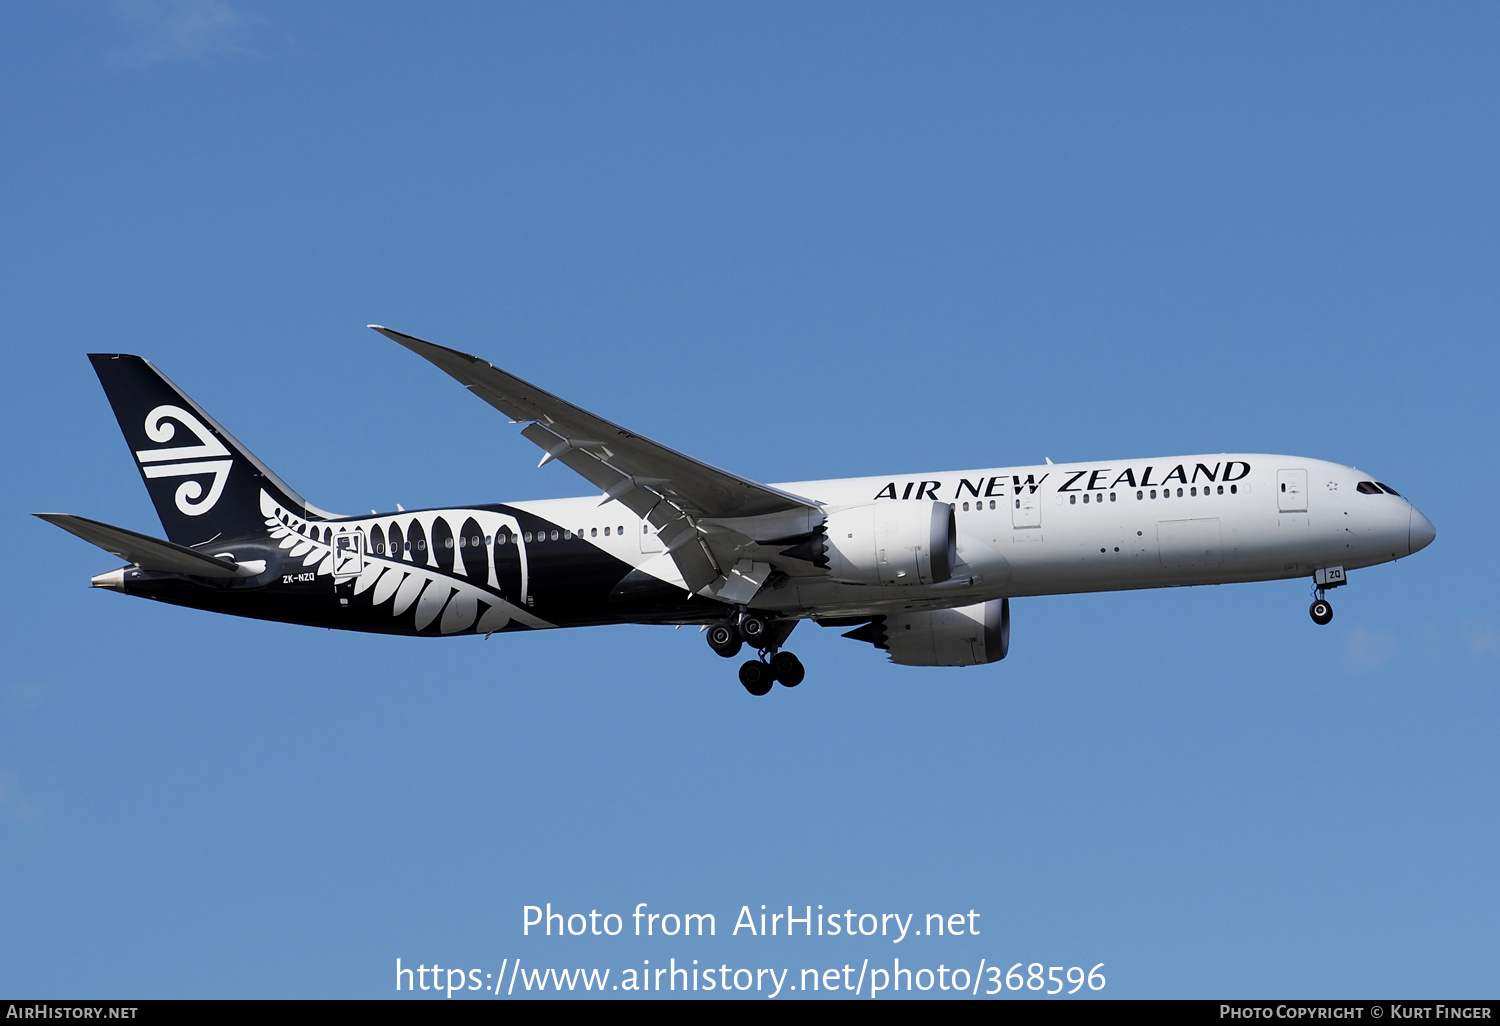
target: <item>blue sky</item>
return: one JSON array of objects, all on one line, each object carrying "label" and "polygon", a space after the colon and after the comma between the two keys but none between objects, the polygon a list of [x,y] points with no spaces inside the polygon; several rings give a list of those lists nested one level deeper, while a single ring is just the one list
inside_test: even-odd
[{"label": "blue sky", "polygon": [[[1496,996],[1500,908],[1497,760],[1496,435],[1498,14],[1491,5],[501,5],[291,4],[240,0],[83,0],[0,11],[0,308],[6,313],[1,505],[12,545],[0,693],[0,992],[18,996],[384,996],[396,964],[640,967],[642,960],[785,967],[1105,963],[1108,996]],[[793,634],[808,683],[752,701],[694,631],[627,627],[439,642],[346,635],[163,607],[85,588],[112,559],[26,514],[54,509],[155,533],[160,529],[84,353],[127,351],[148,356],[315,504],[351,511],[587,493],[486,406],[364,325],[375,321],[475,353],[640,432],[745,475],[769,481],[1208,451],[1287,451],[1362,466],[1407,494],[1438,525],[1438,542],[1415,558],[1354,574],[1327,629],[1310,623],[1304,581],[1016,601],[1010,657],[965,670],[909,669],[814,625]],[[889,941],[726,937],[742,904],[884,913],[980,911],[981,935]],[[563,910],[714,912],[721,935],[705,940],[522,937],[522,906],[549,902]]]}]

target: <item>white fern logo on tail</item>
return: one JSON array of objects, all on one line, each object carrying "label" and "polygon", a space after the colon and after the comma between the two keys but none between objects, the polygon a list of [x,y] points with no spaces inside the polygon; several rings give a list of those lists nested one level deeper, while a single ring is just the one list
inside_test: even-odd
[{"label": "white fern logo on tail", "polygon": [[212,474],[207,496],[200,480],[189,480],[182,483],[175,492],[175,503],[180,512],[188,516],[202,515],[212,509],[222,494],[233,461],[230,452],[193,414],[176,405],[165,404],[152,409],[145,418],[144,429],[150,441],[164,443],[172,441],[176,435],[175,421],[196,436],[199,444],[135,451],[147,479],[167,477],[196,477]]}]

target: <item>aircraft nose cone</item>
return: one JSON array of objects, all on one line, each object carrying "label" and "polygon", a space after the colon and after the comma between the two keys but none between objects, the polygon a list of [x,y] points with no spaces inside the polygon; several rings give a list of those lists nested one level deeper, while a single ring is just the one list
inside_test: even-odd
[{"label": "aircraft nose cone", "polygon": [[1428,546],[1436,537],[1435,527],[1427,517],[1413,507],[1410,514],[1409,539],[1409,552],[1414,553]]}]

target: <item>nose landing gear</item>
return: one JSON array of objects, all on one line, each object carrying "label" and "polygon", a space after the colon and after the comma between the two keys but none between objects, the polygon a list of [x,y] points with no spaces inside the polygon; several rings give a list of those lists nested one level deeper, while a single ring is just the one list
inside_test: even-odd
[{"label": "nose landing gear", "polygon": [[1337,566],[1316,570],[1314,576],[1314,600],[1309,609],[1312,620],[1319,625],[1325,625],[1331,622],[1333,615],[1332,605],[1325,597],[1326,590],[1344,585],[1347,581],[1343,568]]},{"label": "nose landing gear", "polygon": [[796,624],[795,620],[770,622],[757,614],[743,613],[737,620],[724,620],[710,625],[706,633],[708,644],[720,657],[731,658],[738,654],[746,642],[759,651],[759,657],[744,662],[739,669],[739,680],[750,694],[760,696],[768,694],[777,682],[789,688],[798,686],[805,679],[805,667],[793,653],[778,650]]}]

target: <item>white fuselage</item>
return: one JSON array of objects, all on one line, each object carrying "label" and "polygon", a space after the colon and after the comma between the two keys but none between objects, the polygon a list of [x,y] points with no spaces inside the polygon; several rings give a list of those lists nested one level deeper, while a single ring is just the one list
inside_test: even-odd
[{"label": "white fuselage", "polygon": [[[937,586],[840,584],[812,571],[763,589],[751,606],[788,615],[834,615],[961,606],[996,598],[1310,577],[1316,570],[1336,566],[1349,570],[1398,559],[1428,544],[1434,535],[1432,524],[1405,499],[1386,491],[1366,495],[1357,486],[1374,478],[1350,467],[1308,458],[1258,454],[1218,454],[785,483],[774,487],[815,501],[829,511],[882,499],[935,499],[955,505],[959,563],[952,578]],[[622,506],[592,497],[512,503],[559,524],[575,523],[592,544],[671,584],[681,580],[642,520]]]}]

